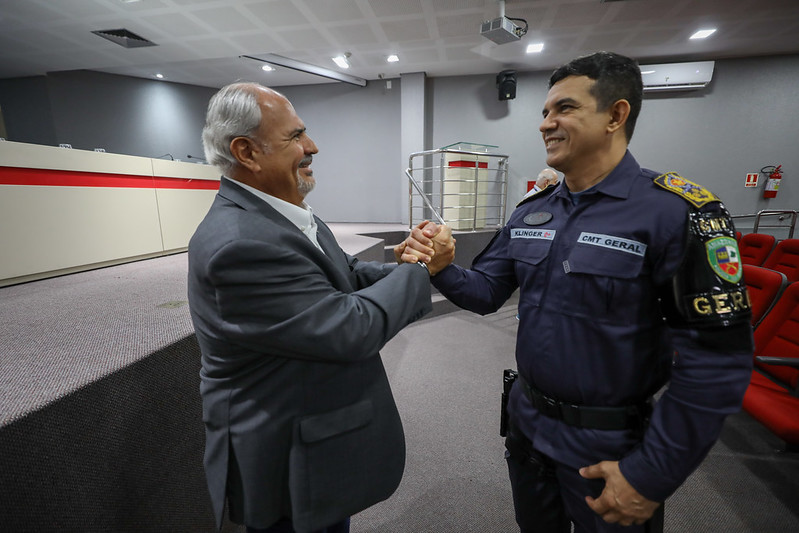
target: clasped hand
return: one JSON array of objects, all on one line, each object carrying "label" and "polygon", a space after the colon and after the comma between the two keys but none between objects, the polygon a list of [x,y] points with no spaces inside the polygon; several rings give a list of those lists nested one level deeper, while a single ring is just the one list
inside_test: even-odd
[{"label": "clasped hand", "polygon": [[591,509],[603,518],[606,523],[618,523],[623,526],[640,525],[647,521],[661,503],[649,500],[636,491],[625,478],[619,469],[618,461],[604,461],[580,469],[580,475],[588,479],[605,478],[605,487],[598,498],[586,497],[586,502]]},{"label": "clasped hand", "polygon": [[435,275],[451,263],[454,259],[456,240],[452,237],[451,228],[446,225],[439,225],[428,221],[424,221],[413,228],[409,236],[401,243],[394,247],[395,257],[398,263],[415,263],[421,261],[427,265],[431,276]]}]

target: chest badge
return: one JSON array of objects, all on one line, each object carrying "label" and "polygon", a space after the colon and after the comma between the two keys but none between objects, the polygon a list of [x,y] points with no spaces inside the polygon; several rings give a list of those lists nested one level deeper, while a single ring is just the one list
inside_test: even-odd
[{"label": "chest badge", "polygon": [[541,225],[549,221],[553,218],[552,214],[548,212],[535,212],[525,216],[523,220],[524,223],[530,226],[534,226]]}]

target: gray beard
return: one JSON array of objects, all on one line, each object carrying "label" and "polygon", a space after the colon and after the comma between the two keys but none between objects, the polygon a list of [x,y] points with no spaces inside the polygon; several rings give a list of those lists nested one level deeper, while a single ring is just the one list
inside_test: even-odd
[{"label": "gray beard", "polygon": [[315,185],[315,181],[311,180],[307,180],[303,177],[299,176],[297,189],[301,196],[304,198],[314,189]]}]

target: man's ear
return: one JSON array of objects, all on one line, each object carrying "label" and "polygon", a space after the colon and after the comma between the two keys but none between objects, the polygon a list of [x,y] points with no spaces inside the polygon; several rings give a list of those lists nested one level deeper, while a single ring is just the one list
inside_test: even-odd
[{"label": "man's ear", "polygon": [[625,99],[620,99],[613,103],[609,109],[610,119],[607,128],[608,133],[614,133],[625,125],[630,113],[630,103]]},{"label": "man's ear", "polygon": [[230,151],[234,158],[238,161],[241,166],[246,168],[251,171],[256,171],[260,169],[260,166],[254,157],[253,144],[251,140],[245,137],[235,137],[230,144]]}]

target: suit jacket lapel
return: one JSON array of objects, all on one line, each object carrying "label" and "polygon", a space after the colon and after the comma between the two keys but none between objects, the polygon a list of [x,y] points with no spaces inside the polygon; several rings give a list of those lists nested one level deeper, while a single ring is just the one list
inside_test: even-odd
[{"label": "suit jacket lapel", "polygon": [[317,239],[325,254],[344,275],[349,277],[350,269],[345,254],[338,244],[332,232],[318,217],[314,216],[317,226]]},{"label": "suit jacket lapel", "polygon": [[[276,223],[288,231],[301,234],[303,238],[308,239],[294,224],[264,201],[238,185],[234,181],[222,178],[218,195],[248,210],[254,210]],[[336,284],[345,283],[353,291],[350,268],[346,256],[336,241],[332,232],[318,217],[314,216],[317,226],[317,240],[321,246],[322,252],[311,245],[321,257],[320,261],[329,261],[336,271],[343,278]]]}]

